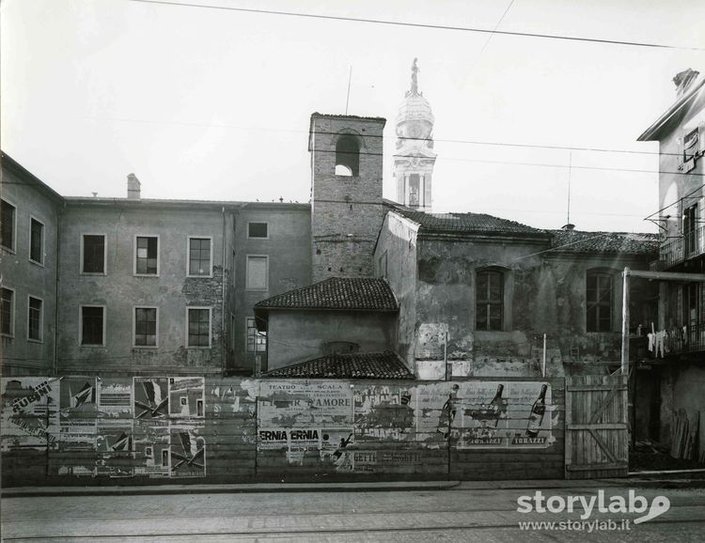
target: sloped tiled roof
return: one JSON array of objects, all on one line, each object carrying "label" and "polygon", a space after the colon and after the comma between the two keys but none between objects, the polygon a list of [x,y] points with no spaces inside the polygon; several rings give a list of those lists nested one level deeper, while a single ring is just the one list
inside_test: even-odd
[{"label": "sloped tiled roof", "polygon": [[583,254],[626,254],[642,256],[658,256],[658,234],[642,233],[596,232],[590,232],[571,230],[552,230],[553,237],[552,246],[555,252],[563,252]]},{"label": "sloped tiled roof", "polygon": [[332,354],[293,365],[275,369],[263,374],[263,377],[290,378],[330,378],[363,379],[413,379],[414,377],[408,370],[399,356],[392,351],[383,351],[385,352]]},{"label": "sloped tiled roof", "polygon": [[488,234],[492,233],[509,234],[524,234],[546,236],[545,231],[528,226],[518,222],[479,213],[428,213],[408,210],[403,208],[396,208],[396,212],[419,224],[421,232],[438,233],[473,233]]},{"label": "sloped tiled roof", "polygon": [[254,305],[255,309],[283,309],[336,310],[367,311],[397,311],[399,306],[391,289],[385,280],[380,278],[343,278],[333,277],[309,286],[293,290],[261,301]]}]

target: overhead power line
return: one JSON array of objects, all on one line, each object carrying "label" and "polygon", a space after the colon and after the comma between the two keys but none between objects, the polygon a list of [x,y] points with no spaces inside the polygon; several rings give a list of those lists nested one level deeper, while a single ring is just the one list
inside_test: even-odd
[{"label": "overhead power line", "polygon": [[[432,141],[436,143],[448,143],[493,146],[557,150],[630,154],[641,155],[668,156],[683,156],[680,152],[672,153],[655,151],[620,149],[599,147],[520,143],[465,139],[446,139],[434,137]],[[256,130],[268,132],[278,132],[296,134],[308,134],[309,130],[262,127],[250,127],[219,123],[220,124],[180,121],[137,119],[80,117],[90,120],[96,120],[131,123],[195,126],[207,128],[226,128],[240,130]],[[417,138],[401,136],[395,136],[397,140],[414,141],[426,141],[428,138]],[[326,135],[338,135],[340,133],[317,130],[315,134]],[[365,134],[365,138],[385,138],[381,135]]]},{"label": "overhead power line", "polygon": [[162,5],[219,10],[314,19],[408,27],[415,28],[479,33],[529,38],[546,39],[637,47],[678,50],[699,51],[705,51],[705,47],[689,47],[666,44],[605,39],[555,34],[549,34],[525,32],[503,31],[490,29],[423,23],[354,17],[337,16],[312,13],[307,13],[226,6],[198,4],[183,2],[172,2],[164,0],[128,0],[133,2]]}]

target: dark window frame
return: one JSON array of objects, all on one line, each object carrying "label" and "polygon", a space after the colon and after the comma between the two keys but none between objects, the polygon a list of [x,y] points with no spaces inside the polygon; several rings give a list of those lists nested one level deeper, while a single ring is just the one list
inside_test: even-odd
[{"label": "dark window frame", "polygon": [[0,335],[10,337],[14,337],[14,320],[15,292],[14,290],[6,287],[0,287]]},{"label": "dark window frame", "polygon": [[[34,296],[28,295],[27,337],[28,341],[43,342],[43,325],[44,303],[42,299]],[[38,302],[38,308],[36,302],[34,308],[33,306],[32,301]]]},{"label": "dark window frame", "polygon": [[[143,306],[134,307],[133,344],[136,347],[158,347],[158,324],[159,320],[157,307]],[[142,316],[146,316],[149,312],[149,318],[139,318]]]},{"label": "dark window frame", "polygon": [[505,291],[506,285],[505,272],[499,269],[493,268],[484,268],[476,271],[475,278],[475,305],[476,309],[475,318],[475,329],[479,331],[503,331],[505,328]]},{"label": "dark window frame", "polygon": [[[44,265],[45,224],[35,217],[30,216],[29,260],[37,264]],[[38,234],[35,230],[35,224],[39,227]]]},{"label": "dark window frame", "polygon": [[80,305],[80,332],[81,330],[80,343],[83,346],[104,346],[106,341],[106,310],[105,306],[91,305]]},{"label": "dark window frame", "polygon": [[[187,275],[190,277],[212,277],[212,258],[213,254],[212,247],[212,238],[201,236],[189,236],[188,241],[188,264]],[[198,242],[198,247],[194,247],[194,242]],[[205,260],[207,266],[201,266]],[[204,243],[205,241],[206,249],[204,249]],[[203,257],[205,253],[206,258]]]},{"label": "dark window frame", "polygon": [[9,251],[14,253],[16,250],[16,228],[17,208],[15,205],[4,199],[0,199],[0,246]]},{"label": "dark window frame", "polygon": [[[269,223],[262,221],[249,221],[248,224],[248,239],[269,239]],[[264,235],[257,235],[257,233],[253,234],[253,226],[255,226],[255,229],[264,226]]]},{"label": "dark window frame", "polygon": [[[105,275],[107,266],[106,261],[107,249],[107,236],[104,234],[81,234],[81,274],[88,274]],[[102,238],[102,244],[97,243],[93,246],[93,242],[86,244],[87,238]]]},{"label": "dark window frame", "polygon": [[[134,274],[141,276],[159,276],[159,236],[155,235],[137,235],[135,238],[134,253],[135,263]],[[141,249],[146,251],[146,256],[140,256]]]},{"label": "dark window frame", "polygon": [[258,353],[267,352],[267,337],[266,333],[260,332],[257,330],[255,317],[246,317],[246,348],[248,353]]},{"label": "dark window frame", "polygon": [[614,299],[614,277],[612,272],[605,270],[589,270],[586,274],[586,331],[592,333],[604,333],[613,331],[613,315],[615,306]]},{"label": "dark window frame", "polygon": [[[210,307],[187,307],[187,348],[211,348],[211,321],[212,319]],[[192,318],[192,315],[197,315],[199,318]],[[205,314],[207,320],[202,319]]]}]

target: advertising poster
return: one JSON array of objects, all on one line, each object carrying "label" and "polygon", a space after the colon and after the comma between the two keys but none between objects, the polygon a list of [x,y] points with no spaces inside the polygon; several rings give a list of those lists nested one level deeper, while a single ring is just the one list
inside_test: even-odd
[{"label": "advertising poster", "polygon": [[92,451],[96,450],[97,426],[96,422],[97,410],[97,380],[93,377],[63,377],[60,383],[60,417],[59,450],[64,451]]},{"label": "advertising poster", "polygon": [[206,474],[206,448],[205,439],[202,435],[204,429],[204,425],[176,425],[172,424],[170,428],[170,477],[204,477]]},{"label": "advertising poster", "polygon": [[169,414],[171,418],[205,418],[205,379],[202,377],[171,377],[169,380]]},{"label": "advertising poster", "polygon": [[59,434],[59,400],[60,382],[58,378],[29,377],[2,378],[2,405],[1,409],[2,441],[2,451],[21,448],[33,448],[44,449],[47,447],[56,448]]},{"label": "advertising poster", "polygon": [[272,429],[297,428],[319,428],[323,426],[353,426],[352,390],[347,383],[334,381],[297,383],[273,381],[266,381],[261,383],[258,411],[258,420],[260,427]]},{"label": "advertising poster", "polygon": [[418,388],[418,412],[417,429],[421,440],[436,445],[440,440],[453,439],[458,449],[486,448],[546,448],[556,441],[551,432],[552,416],[551,388],[549,383],[510,381],[471,381],[432,384]]},{"label": "advertising poster", "polygon": [[99,419],[97,426],[97,437],[96,441],[98,457],[96,467],[96,474],[111,477],[133,477],[133,467],[135,456],[133,448],[133,427],[132,420],[121,420]]},{"label": "advertising poster", "polygon": [[167,418],[169,414],[169,392],[168,388],[169,384],[167,378],[140,377],[134,377],[133,397],[134,399],[134,419],[156,419]]},{"label": "advertising poster", "polygon": [[354,409],[355,417],[354,424],[356,441],[361,442],[371,440],[393,440],[410,441],[415,439],[415,391],[414,387],[393,385],[391,386],[370,385],[354,388]]},{"label": "advertising poster", "polygon": [[134,475],[138,476],[161,477],[170,477],[170,432],[168,420],[135,420],[133,429],[134,471]]},{"label": "advertising poster", "polygon": [[315,454],[321,462],[329,464],[331,468],[339,469],[347,457],[338,451],[352,443],[353,409],[352,391],[349,384],[335,381],[298,383],[274,381],[266,381],[261,383],[258,407],[258,420],[257,447],[261,450],[284,449],[290,464],[302,464],[305,455]]},{"label": "advertising poster", "polygon": [[99,418],[131,419],[133,416],[133,378],[105,378],[98,381],[97,409]]}]

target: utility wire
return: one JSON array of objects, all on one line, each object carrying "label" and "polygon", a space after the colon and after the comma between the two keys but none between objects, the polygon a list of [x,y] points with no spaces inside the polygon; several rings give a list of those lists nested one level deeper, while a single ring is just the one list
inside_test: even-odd
[{"label": "utility wire", "polygon": [[[436,143],[450,143],[507,147],[530,148],[554,150],[558,150],[629,154],[663,156],[682,156],[681,152],[671,153],[655,151],[620,149],[584,146],[571,146],[504,142],[470,139],[449,139],[435,138],[431,139],[397,136],[396,139],[402,141],[432,141]],[[105,119],[85,118],[89,120],[98,120],[131,123],[158,124],[170,125],[197,126],[207,128],[227,128],[250,131],[255,130],[270,132],[277,132],[297,134],[309,134],[309,130],[253,127],[247,127],[225,124],[200,123],[194,122],[153,120],[110,118]],[[338,132],[318,131],[314,133],[321,135],[339,135]],[[383,135],[366,134],[364,139],[384,138]]]},{"label": "utility wire", "polygon": [[548,39],[579,42],[650,48],[693,51],[705,51],[704,47],[691,47],[654,43],[604,39],[556,34],[550,34],[493,30],[474,27],[468,27],[409,22],[405,21],[395,21],[357,17],[350,17],[327,15],[312,13],[306,13],[225,6],[197,4],[184,2],[172,2],[164,0],[128,0],[132,2],[172,6],[219,10],[314,19],[396,26],[415,28],[479,33],[529,38]]}]

